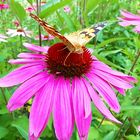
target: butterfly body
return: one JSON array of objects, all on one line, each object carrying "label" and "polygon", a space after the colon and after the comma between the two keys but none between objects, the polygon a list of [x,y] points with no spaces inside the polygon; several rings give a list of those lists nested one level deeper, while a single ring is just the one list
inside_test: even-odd
[{"label": "butterfly body", "polygon": [[82,30],[80,31],[74,32],[67,35],[63,35],[59,33],[56,29],[51,26],[46,22],[41,19],[37,16],[31,13],[30,16],[36,20],[47,32],[55,37],[59,38],[68,49],[70,52],[71,53],[76,53],[80,54],[83,53],[83,46],[85,46],[91,39],[95,37],[96,34],[106,26],[106,22],[101,23]]}]

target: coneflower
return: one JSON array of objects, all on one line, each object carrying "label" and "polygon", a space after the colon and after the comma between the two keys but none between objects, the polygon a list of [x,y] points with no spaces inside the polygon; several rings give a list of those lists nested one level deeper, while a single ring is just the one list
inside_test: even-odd
[{"label": "coneflower", "polygon": [[133,87],[130,82],[134,82],[137,80],[135,78],[113,70],[108,66],[92,56],[90,52],[87,48],[83,47],[83,53],[70,53],[66,46],[62,43],[58,43],[50,47],[42,47],[36,46],[32,44],[25,43],[24,46],[33,52],[31,53],[21,53],[18,55],[19,59],[8,61],[12,64],[24,64],[19,68],[18,68],[3,78],[0,79],[0,87],[8,87],[16,85],[21,84],[15,92],[9,101],[7,106],[9,111],[13,111],[21,107],[30,99],[34,97],[31,109],[29,120],[30,123],[29,128],[29,140],[37,140],[40,136],[42,132],[45,128],[48,122],[49,118],[52,112],[53,118],[53,122],[57,139],[62,140],[70,140],[74,127],[74,123],[76,124],[80,140],[85,140],[88,138],[88,134],[92,118],[91,103],[92,101],[95,106],[105,118],[117,123],[120,123],[111,113],[104,103],[105,101],[112,110],[118,113],[121,109],[114,91],[115,88],[120,94],[125,95],[125,90]]}]

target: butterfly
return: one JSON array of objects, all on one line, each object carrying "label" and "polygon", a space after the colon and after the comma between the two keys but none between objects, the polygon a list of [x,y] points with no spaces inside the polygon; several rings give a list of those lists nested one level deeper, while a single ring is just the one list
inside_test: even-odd
[{"label": "butterfly", "polygon": [[84,29],[76,32],[71,33],[67,35],[63,35],[54,28],[51,26],[46,22],[41,19],[37,16],[31,13],[30,12],[30,16],[38,22],[47,32],[55,37],[59,38],[68,49],[71,53],[79,53],[79,54],[83,52],[83,51],[82,47],[86,45],[91,39],[95,37],[95,35],[107,25],[107,22],[103,22],[98,24],[92,25],[91,27],[87,28]]}]

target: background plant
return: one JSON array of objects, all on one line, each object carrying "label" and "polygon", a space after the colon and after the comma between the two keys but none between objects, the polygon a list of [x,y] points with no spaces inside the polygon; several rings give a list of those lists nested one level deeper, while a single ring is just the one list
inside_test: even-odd
[{"label": "background plant", "polygon": [[[28,8],[33,8],[32,11],[33,12],[39,11],[35,14],[37,14],[42,18],[52,25],[57,29],[63,34],[72,32],[89,26],[95,23],[103,21],[108,21],[109,25],[94,39],[87,45],[88,48],[92,48],[94,50],[93,54],[99,59],[113,68],[125,73],[129,73],[134,76],[139,80],[140,68],[140,63],[139,58],[133,67],[135,60],[140,48],[140,44],[139,35],[133,32],[131,27],[124,28],[118,25],[117,17],[120,16],[120,9],[126,9],[134,13],[136,13],[140,8],[140,1],[138,0],[133,1],[129,0],[83,0],[49,0],[42,5],[41,6],[40,1],[30,0],[25,1],[19,0],[11,0],[2,2],[0,4],[9,4],[10,8],[8,9],[4,9],[0,11],[1,16],[0,17],[1,20],[0,25],[0,34],[6,35],[7,29],[11,28],[16,30],[25,28],[33,32],[32,37],[22,36],[18,36],[12,37],[8,36],[7,42],[0,42],[0,77],[6,74],[15,67],[7,63],[8,60],[12,58],[16,58],[17,54],[22,51],[28,51],[23,48],[22,43],[27,42],[39,45],[40,44],[43,46],[50,46],[58,41],[57,39],[51,40],[41,41],[41,42],[35,39],[39,32],[44,35],[48,35],[45,31],[41,29],[35,21],[30,18]],[[89,140],[113,140],[117,139],[136,140],[140,140],[139,132],[137,128],[140,124],[140,100],[139,89],[140,85],[139,81],[132,90],[127,91],[126,97],[118,96],[121,106],[121,110],[120,114],[114,114],[115,117],[124,123],[122,126],[115,124],[103,119],[103,118],[93,106],[93,119],[89,135]],[[10,88],[0,89],[0,139],[8,140],[23,139],[28,139],[28,116],[30,108],[31,101],[23,108],[10,114],[6,108],[7,101],[11,96],[16,87],[14,88]],[[52,120],[50,120],[48,125],[45,131],[40,139],[55,139],[54,132],[53,134]],[[64,6],[69,6],[71,10],[68,12],[64,11]],[[77,140],[77,131],[73,135],[73,140]],[[19,27],[15,26],[14,21],[19,21]],[[35,6],[38,9],[34,9]]]}]

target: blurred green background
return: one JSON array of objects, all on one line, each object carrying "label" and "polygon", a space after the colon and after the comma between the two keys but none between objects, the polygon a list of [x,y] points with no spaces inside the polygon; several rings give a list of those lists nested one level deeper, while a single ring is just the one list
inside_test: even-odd
[{"label": "blurred green background", "polygon": [[[65,34],[82,29],[83,28],[91,26],[93,24],[104,21],[108,21],[109,25],[96,36],[86,47],[90,48],[94,50],[93,55],[95,55],[98,59],[112,67],[112,68],[123,72],[128,74],[134,63],[135,59],[137,55],[140,50],[140,38],[139,34],[133,32],[132,27],[121,27],[118,23],[118,19],[116,18],[120,16],[120,10],[125,9],[133,13],[138,13],[140,9],[140,0],[69,0],[44,0],[40,9],[39,8],[39,13],[40,17],[47,21],[51,25],[63,34]],[[1,0],[0,4],[8,4],[10,8],[0,10],[0,34],[7,36],[7,42],[0,42],[0,77],[4,76],[9,72],[13,70],[16,66],[10,65],[8,62],[9,59],[16,58],[18,53],[25,51],[28,51],[21,45],[25,42],[31,43],[39,45],[39,41],[34,38],[38,35],[38,25],[29,15],[28,9],[37,2],[34,0],[11,0],[2,2]],[[123,126],[118,125],[109,121],[105,120],[101,123],[103,118],[93,105],[92,107],[93,111],[93,119],[89,135],[88,140],[140,140],[140,134],[138,130],[138,126],[140,125],[140,83],[138,82],[132,90],[128,90],[125,97],[118,95],[118,97],[121,107],[121,112],[118,114],[112,113],[119,120],[123,122],[127,119]],[[11,88],[0,88],[0,139],[5,140],[28,140],[28,119],[31,101],[30,101],[22,108],[10,114],[6,108],[7,101],[13,93],[16,87]],[[11,35],[7,35],[7,29],[14,29],[16,33],[16,30],[25,28],[32,32],[31,37],[17,36],[11,37]],[[52,125],[52,120],[50,119],[49,123],[42,135],[40,139],[43,140],[55,140],[54,132]],[[140,60],[138,60],[133,70],[130,74],[137,78],[139,81],[140,77]],[[48,40],[42,41],[42,46],[50,46],[55,43],[59,41],[57,38],[52,40]],[[72,140],[78,140],[76,129],[73,135]],[[17,19],[20,23],[20,24],[17,28],[14,23]],[[41,27],[41,33],[46,36],[47,34]],[[65,6],[69,7],[70,11],[65,11]],[[35,13],[34,11],[31,12]]]}]

